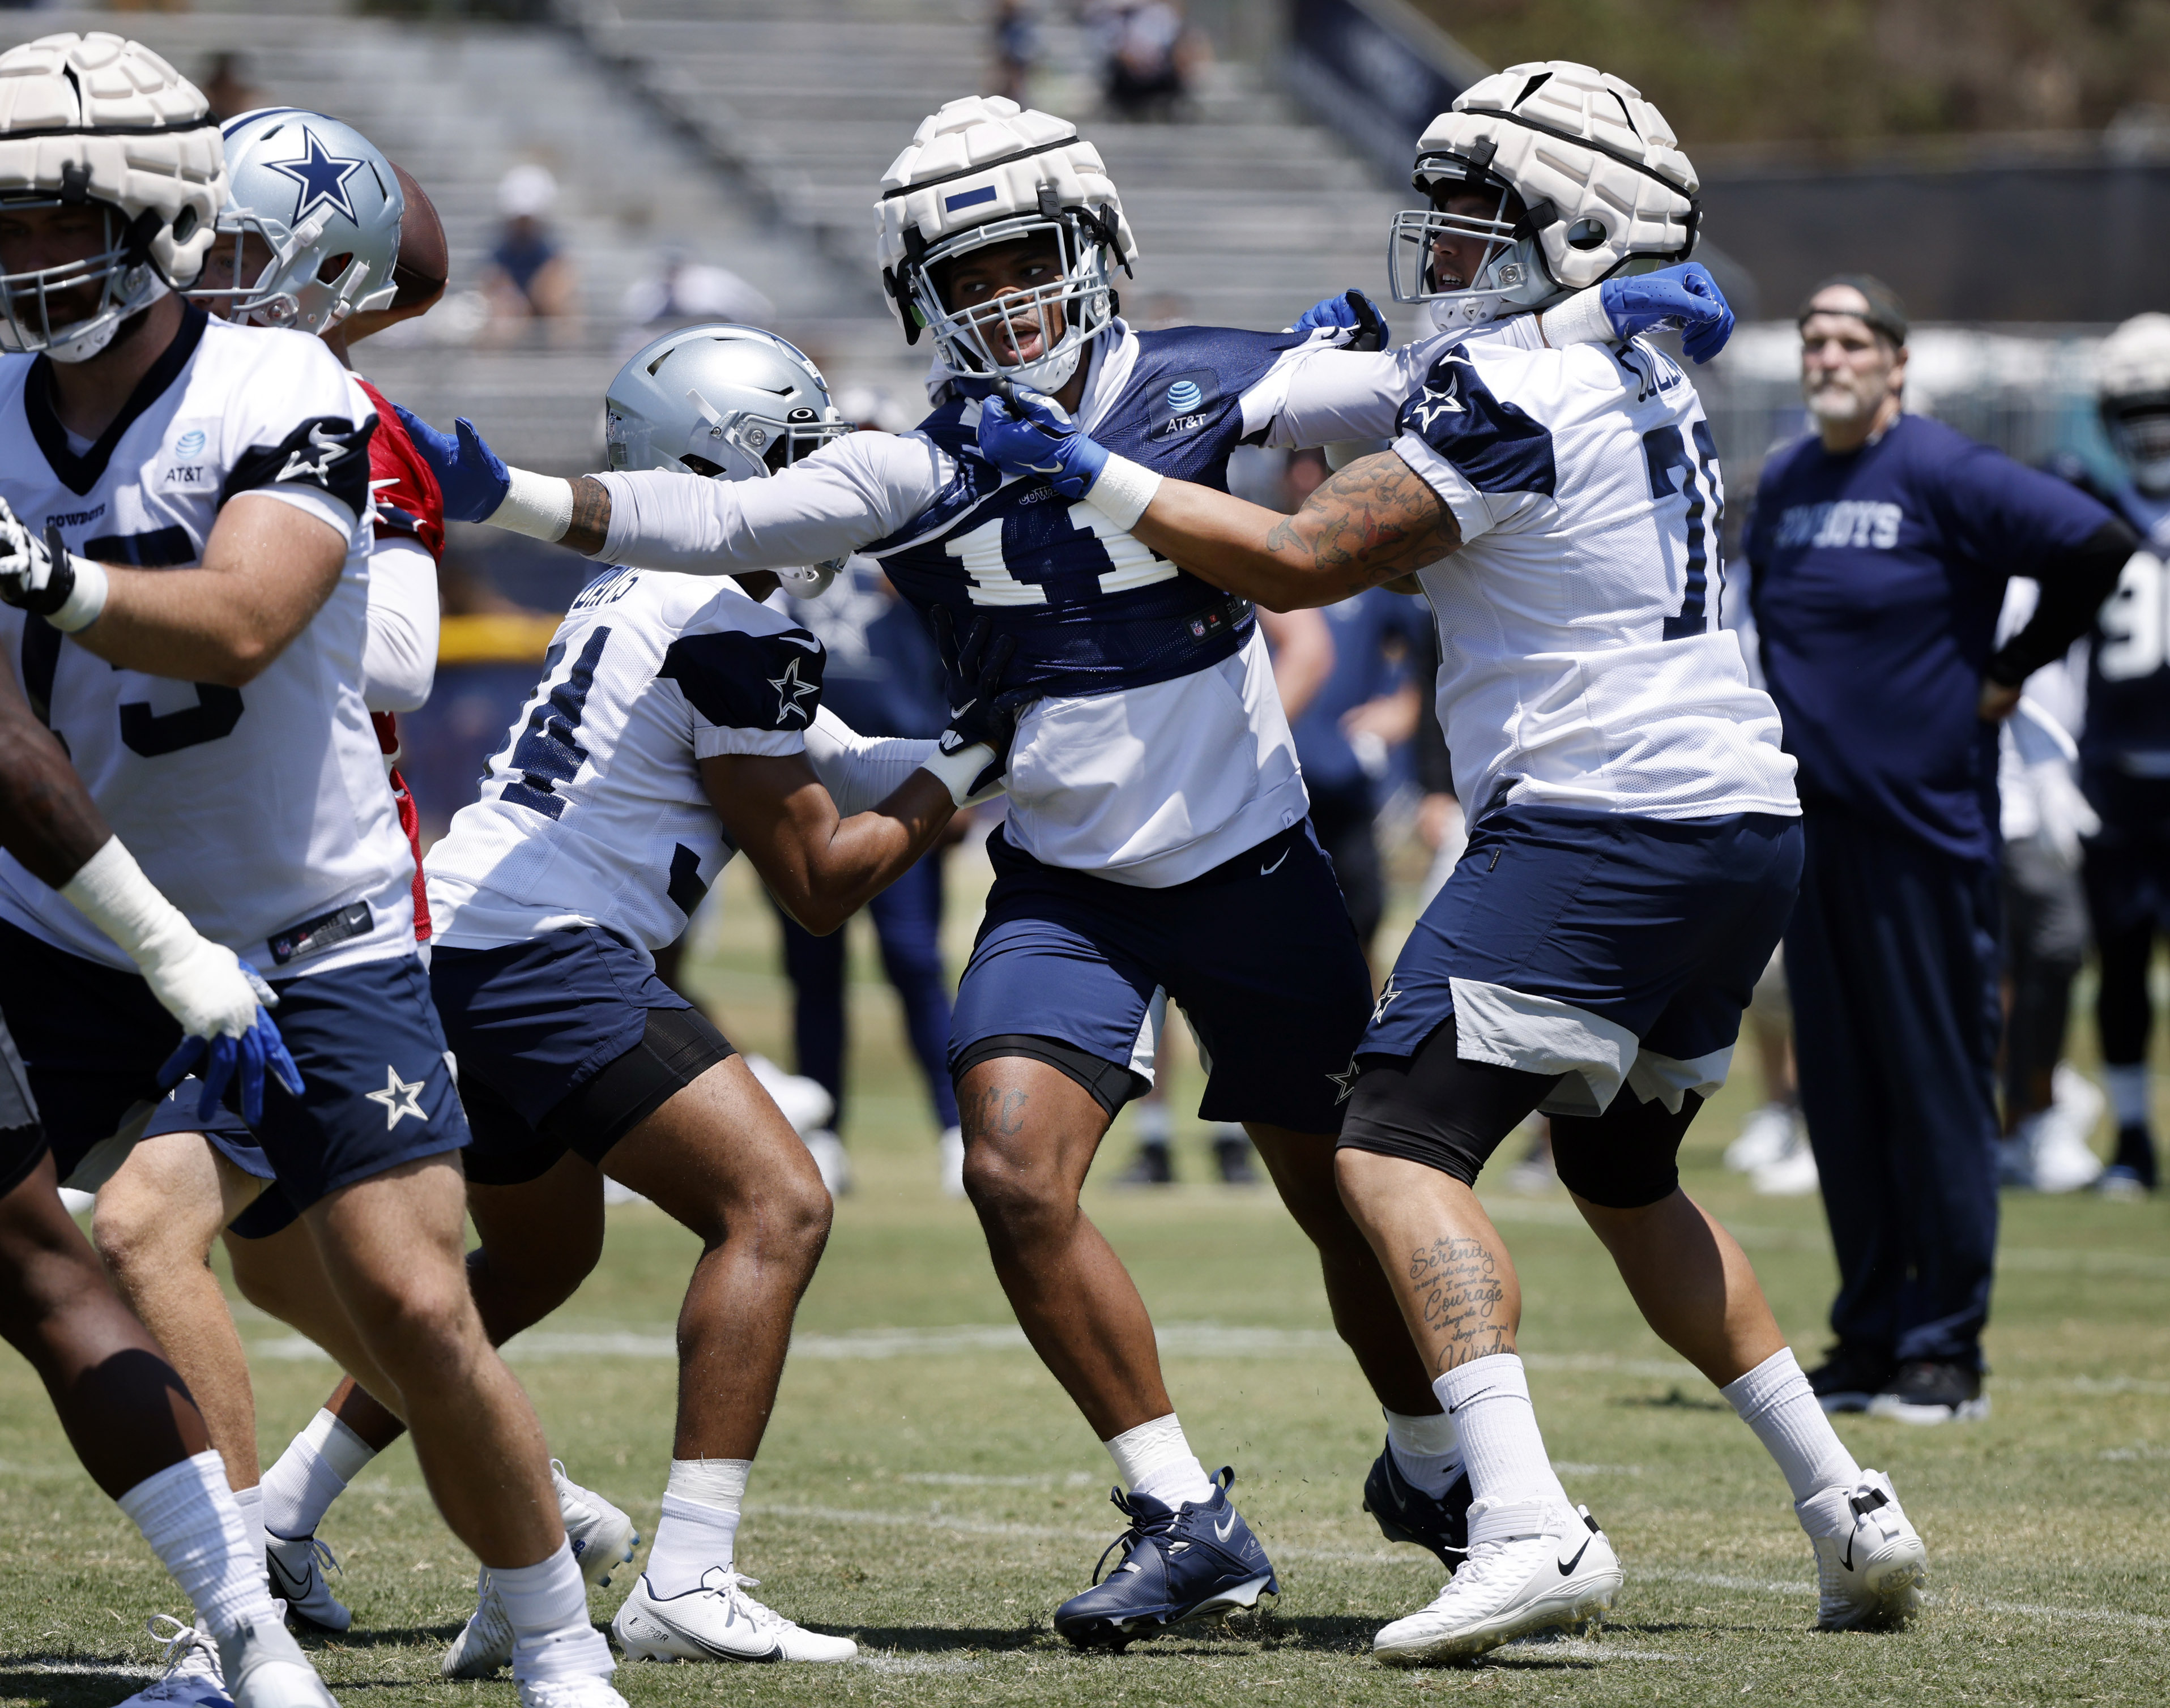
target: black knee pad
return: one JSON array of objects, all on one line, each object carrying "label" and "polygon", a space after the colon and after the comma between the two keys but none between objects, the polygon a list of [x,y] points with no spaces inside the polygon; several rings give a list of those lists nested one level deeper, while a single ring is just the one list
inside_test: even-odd
[{"label": "black knee pad", "polygon": [[1677,1150],[1686,1130],[1704,1101],[1693,1092],[1684,1095],[1679,1113],[1670,1112],[1661,1101],[1645,1102],[1624,1085],[1604,1114],[1595,1117],[1553,1117],[1552,1133],[1554,1166],[1562,1183],[1579,1198],[1604,1208],[1626,1209],[1644,1207],[1668,1197],[1678,1188]]},{"label": "black knee pad", "polygon": [[1455,1019],[1451,1016],[1430,1034],[1413,1057],[1364,1057],[1337,1146],[1404,1158],[1441,1171],[1470,1185],[1499,1145],[1548,1094],[1558,1078],[1458,1057]]}]

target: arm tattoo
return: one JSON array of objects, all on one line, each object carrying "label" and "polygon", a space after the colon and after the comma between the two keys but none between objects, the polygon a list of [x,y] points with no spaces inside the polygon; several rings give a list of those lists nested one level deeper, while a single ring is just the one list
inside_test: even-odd
[{"label": "arm tattoo", "polygon": [[595,478],[584,475],[572,480],[573,507],[571,520],[561,543],[587,556],[601,552],[606,543],[612,511],[609,493]]},{"label": "arm tattoo", "polygon": [[1397,455],[1388,452],[1368,456],[1346,467],[1317,489],[1297,513],[1275,526],[1266,541],[1267,549],[1306,573],[1323,577],[1335,587],[1335,599],[1350,597],[1376,584],[1419,570],[1457,549],[1462,541],[1456,518],[1430,487]]},{"label": "arm tattoo", "polygon": [[1412,1293],[1427,1330],[1446,1342],[1437,1363],[1441,1374],[1479,1358],[1513,1349],[1512,1327],[1500,1310],[1505,1289],[1491,1256],[1478,1240],[1450,1236],[1413,1252],[1408,1270]]}]

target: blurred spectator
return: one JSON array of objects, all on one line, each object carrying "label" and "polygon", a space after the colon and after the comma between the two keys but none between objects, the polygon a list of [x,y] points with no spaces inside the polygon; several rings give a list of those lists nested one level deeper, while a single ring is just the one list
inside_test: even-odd
[{"label": "blurred spectator", "polygon": [[[2020,684],[2084,632],[2137,537],[2102,505],[1902,405],[1907,320],[1895,294],[1872,278],[1827,280],[1800,311],[1802,387],[1817,430],[1772,456],[1761,475],[1748,538],[1763,672],[1795,759],[1806,835],[1800,896],[1784,940],[1802,1098],[1841,1278],[1830,1317],[1839,1342],[1809,1380],[1824,1406],[1928,1424],[1986,1416],[1980,1338],[1988,1315],[1996,1242],[1997,854],[1996,725],[2018,705]],[[2041,606],[2025,629],[1999,649],[1992,642],[2007,579],[2017,574],[2041,584]]]},{"label": "blurred spectator", "polygon": [[211,116],[222,122],[271,104],[270,98],[254,83],[247,56],[237,51],[222,51],[209,56],[200,87],[210,107]]},{"label": "blurred spectator", "polygon": [[540,163],[525,163],[509,170],[500,182],[496,199],[504,223],[482,286],[492,312],[488,343],[515,343],[538,325],[552,341],[560,341],[575,327],[576,282],[571,265],[553,241],[547,222],[559,196],[555,177]]},{"label": "blurred spectator", "polygon": [[[821,703],[863,736],[920,738],[938,734],[949,718],[941,663],[927,628],[870,558],[855,557],[819,600],[799,600],[780,593],[773,600],[820,639],[826,652]],[[954,822],[954,832],[868,905],[885,972],[900,999],[909,1044],[923,1075],[938,1138],[939,1179],[948,1196],[963,1197],[963,1144],[948,1055],[951,1009],[940,945],[945,856],[970,823],[965,813]],[[852,926],[817,937],[778,911],[786,973],[794,989],[794,1029],[796,1071],[820,1083],[835,1102],[831,1128],[803,1134],[832,1192],[848,1189],[850,1170],[842,1144],[848,1030],[847,948]]]},{"label": "blurred spectator", "polygon": [[994,93],[1016,102],[1021,107],[1030,106],[1030,79],[1041,56],[1037,8],[1033,0],[996,0],[993,19]]},{"label": "blurred spectator", "polygon": [[1131,121],[1167,121],[1176,116],[1176,109],[1210,52],[1202,36],[1187,25],[1182,8],[1175,0],[1108,0],[1088,14],[1098,26],[1104,52],[1104,93],[1109,109],[1119,117]]},{"label": "blurred spectator", "polygon": [[627,288],[621,300],[621,310],[628,319],[661,331],[670,327],[707,319],[765,326],[775,315],[775,304],[747,280],[723,266],[693,260],[676,250],[665,254],[658,270],[639,278]]}]

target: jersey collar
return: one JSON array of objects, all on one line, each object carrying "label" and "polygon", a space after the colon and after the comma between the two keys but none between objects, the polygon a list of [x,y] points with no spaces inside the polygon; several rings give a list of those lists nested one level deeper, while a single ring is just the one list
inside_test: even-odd
[{"label": "jersey collar", "polygon": [[69,447],[67,433],[57,417],[51,399],[51,357],[41,354],[35,360],[24,385],[24,407],[32,435],[61,483],[78,497],[87,494],[104,476],[115,447],[131,426],[162,397],[193,355],[203,336],[208,317],[201,308],[184,303],[182,323],[168,346],[146,372],[123,407],[98,440],[79,457]]}]

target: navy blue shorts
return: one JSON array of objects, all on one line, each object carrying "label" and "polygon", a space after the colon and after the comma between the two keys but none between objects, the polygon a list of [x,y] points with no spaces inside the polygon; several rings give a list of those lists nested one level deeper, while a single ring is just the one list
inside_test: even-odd
[{"label": "navy blue shorts", "polygon": [[[264,1119],[254,1134],[294,1213],[304,1210],[330,1193],[413,1160],[463,1148],[469,1137],[426,978],[416,957],[404,956],[272,983],[281,1001],[272,1014],[305,1083],[301,1099],[267,1080]],[[140,1107],[159,1103],[156,1073],[180,1041],[180,1029],[139,976],[76,957],[0,921],[0,1003],[35,1093],[62,1180]],[[225,1093],[229,1109],[239,1099],[238,1083]]]},{"label": "navy blue shorts", "polygon": [[1016,848],[1000,831],[987,839],[997,880],[955,1003],[949,1054],[952,1073],[962,1077],[982,1041],[1008,1037],[1048,1038],[1131,1075],[1130,1095],[1149,1086],[1165,1002],[1174,1000],[1195,1033],[1209,1076],[1198,1113],[1207,1121],[1253,1121],[1323,1135],[1339,1132],[1341,1084],[1370,1006],[1370,974],[1328,862],[1306,821],[1182,885],[1148,889],[1044,864]]},{"label": "navy blue shorts", "polygon": [[207,1119],[198,1115],[201,1087],[200,1081],[192,1075],[181,1081],[153,1111],[141,1135],[146,1140],[177,1133],[199,1133],[216,1152],[242,1172],[266,1183],[264,1190],[229,1225],[227,1231],[247,1238],[264,1238],[291,1225],[299,1214],[281,1188],[270,1159],[237,1113],[221,1105]]},{"label": "navy blue shorts", "polygon": [[734,1051],[711,1023],[657,975],[650,961],[624,939],[598,927],[576,927],[548,932],[523,943],[487,949],[435,948],[430,981],[458,1061],[474,1139],[465,1161],[471,1182],[509,1186],[539,1177],[569,1149],[597,1165],[609,1147],[671,1095]]},{"label": "navy blue shorts", "polygon": [[1587,1116],[1607,1108],[1622,1083],[1676,1110],[1685,1092],[1708,1095],[1724,1082],[1743,1011],[1791,915],[1804,860],[1800,820],[1760,814],[1677,822],[1589,814],[1510,803],[1480,817],[1454,873],[1418,921],[1379,997],[1359,1054],[1384,1059],[1411,1057],[1447,1016],[1455,1015],[1460,1057],[1563,1077],[1542,1107],[1547,1113]]}]

